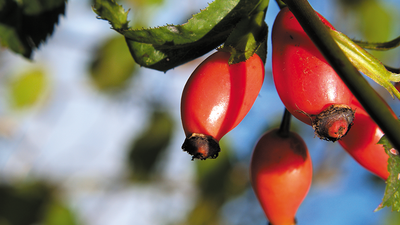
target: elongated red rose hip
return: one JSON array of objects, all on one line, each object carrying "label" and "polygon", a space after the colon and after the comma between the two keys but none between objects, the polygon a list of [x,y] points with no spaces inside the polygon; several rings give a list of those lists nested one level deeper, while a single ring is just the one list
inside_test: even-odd
[{"label": "elongated red rose hip", "polygon": [[202,159],[217,157],[220,150],[218,141],[227,133],[239,124],[251,108],[257,97],[262,86],[264,78],[264,65],[259,56],[255,54],[246,61],[230,65],[228,63],[230,53],[222,51],[218,51],[210,56],[197,67],[188,80],[184,88],[181,101],[181,118],[186,137],[185,142],[181,147],[195,158]]},{"label": "elongated red rose hip", "polygon": [[[322,139],[336,141],[345,135],[348,131],[352,123],[354,116],[354,112],[350,107],[351,100],[353,95],[333,69],[328,63],[311,40],[304,31],[292,13],[285,7],[279,13],[274,23],[272,33],[272,68],[274,81],[276,89],[283,103],[293,116],[305,123],[313,126],[316,135]],[[320,15],[321,20],[331,29],[335,29]]]}]

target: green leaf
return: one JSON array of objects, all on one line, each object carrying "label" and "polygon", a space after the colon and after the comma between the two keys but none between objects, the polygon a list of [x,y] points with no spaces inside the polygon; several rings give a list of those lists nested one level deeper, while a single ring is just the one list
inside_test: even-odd
[{"label": "green leaf", "polygon": [[378,143],[383,145],[387,154],[389,155],[388,164],[388,170],[390,173],[390,175],[386,182],[387,183],[384,196],[382,202],[375,210],[375,212],[385,207],[391,207],[393,211],[400,211],[400,188],[399,190],[400,184],[400,158],[399,151],[395,150],[387,138],[383,136]]},{"label": "green leaf", "polygon": [[[243,18],[252,15],[259,5],[262,0],[216,0],[208,5],[208,7],[192,17],[187,23],[180,25],[168,25],[155,28],[141,29],[137,30],[133,29],[118,29],[118,27],[112,27],[126,37],[130,51],[135,61],[142,66],[162,71],[166,71],[177,66],[192,60],[216,48],[224,42],[230,34],[238,22]],[[121,17],[125,16],[125,10],[114,10],[112,14],[119,13]],[[102,18],[107,18],[100,10],[94,10]],[[103,0],[102,5],[108,1]],[[109,20],[112,26],[114,22]],[[109,3],[113,0],[108,0]]]},{"label": "green leaf", "polygon": [[243,18],[236,26],[224,44],[224,49],[228,49],[231,54],[229,61],[230,64],[238,63],[246,60],[250,58],[255,52],[261,48],[265,48],[262,54],[259,53],[265,63],[263,56],[266,56],[266,46],[268,31],[268,27],[264,20],[265,18],[265,11],[261,11],[253,16]]},{"label": "green leaf", "polygon": [[20,75],[14,80],[10,83],[10,92],[11,102],[14,107],[18,109],[25,108],[34,105],[40,98],[44,93],[47,87],[48,82],[46,77],[43,71],[39,69],[35,69],[24,73]]},{"label": "green leaf", "polygon": [[39,47],[40,44],[45,41],[47,37],[53,33],[54,27],[59,22],[59,15],[63,15],[65,11],[65,6],[66,0],[22,0],[18,1],[12,0],[0,0],[0,44],[25,57],[30,58],[33,50]]},{"label": "green leaf", "polygon": [[129,21],[128,22],[127,18],[129,11],[125,11],[122,6],[118,4],[113,0],[95,0],[94,4],[92,8],[93,10],[99,17],[101,19],[109,21],[112,26],[115,30],[127,29]]},{"label": "green leaf", "polygon": [[94,55],[95,57],[92,62],[89,69],[93,85],[98,89],[104,91],[110,91],[119,90],[127,86],[127,81],[129,81],[132,76],[135,75],[134,71],[136,67],[134,62],[127,47],[124,37],[120,35],[112,37],[108,40],[96,51]]},{"label": "green leaf", "polygon": [[172,139],[174,126],[174,121],[171,115],[167,112],[156,109],[152,114],[150,119],[150,123],[144,132],[135,140],[130,148],[128,159],[128,163],[133,174],[132,178],[141,181],[145,181],[149,180],[154,172],[157,161],[160,160],[161,155],[167,148],[169,144]]}]

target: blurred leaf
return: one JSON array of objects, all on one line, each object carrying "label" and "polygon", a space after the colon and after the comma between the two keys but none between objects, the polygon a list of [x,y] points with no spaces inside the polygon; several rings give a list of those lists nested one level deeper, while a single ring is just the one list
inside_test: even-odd
[{"label": "blurred leaf", "polygon": [[382,1],[378,0],[340,0],[340,6],[344,7],[344,11],[347,11],[348,14],[354,14],[355,23],[357,24],[357,29],[359,29],[365,38],[369,41],[386,41],[389,37],[392,27],[392,21],[391,14],[388,9],[383,5]]},{"label": "blurred leaf", "polygon": [[7,186],[4,185],[0,186],[0,223],[5,221],[5,224],[16,225],[24,225],[35,224],[39,222],[41,218],[44,205],[46,204],[50,197],[50,189],[45,185],[38,183],[28,185],[23,185],[15,187]]},{"label": "blurred leaf", "polygon": [[128,162],[133,174],[133,179],[145,181],[148,180],[154,171],[157,162],[162,154],[168,147],[173,135],[174,121],[171,115],[164,111],[155,110],[152,114],[150,118],[150,123],[146,129],[134,142],[129,152]]},{"label": "blurred leaf", "polygon": [[[343,23],[348,26],[350,25],[351,32],[355,31],[360,33],[362,36],[358,38],[360,38],[368,42],[381,42],[388,41],[391,37],[392,33],[391,32],[395,29],[396,23],[394,19],[393,14],[390,7],[385,6],[387,2],[379,0],[340,0],[340,2],[344,12],[347,12],[347,15],[351,15],[351,20],[345,16]],[[380,59],[384,59],[387,57],[391,56],[379,51],[371,51],[371,54]]]},{"label": "blurred leaf", "polygon": [[219,202],[223,202],[227,199],[244,191],[247,185],[248,177],[245,171],[246,169],[240,164],[239,164],[232,159],[232,151],[223,138],[220,142],[220,144],[222,151],[220,155],[217,160],[196,160],[197,174],[197,180],[201,193],[202,198],[206,197],[211,198],[215,201]]},{"label": "blurred leaf", "polygon": [[222,151],[220,155],[217,160],[196,160],[197,174],[198,186],[199,186],[202,198],[206,197],[213,199],[218,202],[224,201],[227,196],[225,192],[227,182],[229,177],[229,173],[233,166],[230,160],[230,149],[220,143]]},{"label": "blurred leaf", "polygon": [[13,106],[19,109],[31,106],[35,104],[43,95],[48,83],[47,78],[42,70],[36,69],[24,73],[11,82],[10,86],[11,96],[11,101]]},{"label": "blurred leaf", "polygon": [[400,224],[400,213],[396,212],[390,212],[389,214],[388,212],[384,222],[384,225],[396,225]]},{"label": "blurred leaf", "polygon": [[[101,18],[109,21],[115,30],[125,36],[131,53],[135,61],[142,66],[162,71],[166,71],[177,66],[192,60],[214,49],[223,43],[229,35],[235,26],[243,17],[250,16],[253,11],[259,4],[261,0],[216,0],[210,3],[208,7],[192,17],[188,22],[182,25],[168,25],[161,27],[137,30],[131,29],[125,29],[115,17],[122,17],[126,18],[126,13],[123,8],[113,7],[111,11],[106,11],[98,10],[109,4],[117,6],[112,0],[97,0],[94,6],[94,10]],[[113,19],[109,14],[115,15]]]},{"label": "blurred leaf", "polygon": [[395,150],[387,138],[383,136],[378,143],[383,145],[387,154],[389,155],[388,164],[388,168],[390,175],[386,182],[387,183],[384,196],[382,202],[374,211],[377,211],[385,207],[391,207],[393,212],[394,211],[400,212],[400,188],[399,190],[400,184],[400,158],[399,151]]},{"label": "blurred leaf", "polygon": [[90,66],[90,73],[93,83],[99,90],[108,91],[112,90],[119,89],[126,87],[127,82],[134,74],[135,64],[130,54],[123,36],[119,35],[106,41],[95,53],[95,57]]},{"label": "blurred leaf", "polygon": [[58,201],[60,200],[53,199],[47,207],[44,218],[41,224],[44,225],[77,225],[76,219],[75,216],[67,206],[62,203],[64,202]]},{"label": "blurred leaf", "polygon": [[196,204],[194,208],[188,216],[186,221],[181,224],[188,225],[222,225],[221,219],[219,213],[220,207],[221,209],[221,204],[218,203],[214,201],[210,198],[200,198]]},{"label": "blurred leaf", "polygon": [[47,37],[53,33],[54,25],[58,24],[59,19],[59,15],[63,15],[65,12],[65,8],[66,0],[21,0],[17,1],[13,0],[0,0],[0,44],[25,57],[30,58],[33,50],[39,47],[40,44],[45,41]]},{"label": "blurred leaf", "polygon": [[155,5],[160,5],[164,3],[164,0],[125,0],[125,2],[129,2],[134,4],[135,6],[139,6],[141,7]]},{"label": "blurred leaf", "polygon": [[389,39],[391,33],[392,27],[393,29],[392,22],[391,13],[382,5],[381,1],[375,0],[370,0],[365,1],[356,8],[360,16],[360,20],[363,23],[360,23],[364,37],[370,41],[385,41]]},{"label": "blurred leaf", "polygon": [[246,167],[243,166],[232,160],[232,151],[225,141],[227,139],[221,139],[220,144],[222,151],[217,160],[196,160],[197,182],[200,193],[196,205],[187,218],[187,220],[184,224],[196,225],[209,224],[213,224],[215,225],[222,224],[220,220],[220,210],[224,204],[231,198],[240,194],[245,190],[248,184],[248,177]]}]

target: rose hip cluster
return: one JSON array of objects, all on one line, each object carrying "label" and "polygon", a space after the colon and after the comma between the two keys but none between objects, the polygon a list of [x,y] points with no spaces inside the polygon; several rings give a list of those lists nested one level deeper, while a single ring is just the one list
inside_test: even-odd
[{"label": "rose hip cluster", "polygon": [[[382,145],[376,144],[384,134],[365,111],[304,31],[287,7],[280,11],[274,23],[272,33],[272,70],[276,90],[289,113],[313,128],[316,136],[324,140],[337,141],[363,167],[386,181],[389,175],[387,164],[388,157]],[[222,137],[238,125],[250,110],[258,95],[264,80],[264,63],[257,54],[243,62],[229,65],[230,53],[221,49],[209,57],[198,66],[187,81],[182,94],[181,109],[182,122],[186,137],[182,148],[196,159],[216,158],[220,151],[219,142]],[[270,223],[274,225],[295,225],[295,213],[306,196],[311,185],[312,177],[312,163],[306,144],[299,135],[290,131],[286,132],[276,129],[266,133],[260,138],[253,151],[250,168],[252,187]],[[330,29],[335,29],[328,21],[318,14],[323,23]]]}]

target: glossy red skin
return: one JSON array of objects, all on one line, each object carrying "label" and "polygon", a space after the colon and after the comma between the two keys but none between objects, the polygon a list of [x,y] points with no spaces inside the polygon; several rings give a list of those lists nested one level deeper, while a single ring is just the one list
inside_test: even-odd
[{"label": "glossy red skin", "polygon": [[[356,109],[354,123],[347,135],[338,141],[343,148],[347,152],[362,166],[369,171],[386,181],[390,174],[387,168],[389,156],[386,154],[383,145],[376,144],[384,134],[377,124],[372,119],[355,98],[353,101],[352,108]],[[392,114],[396,117],[394,113]]]},{"label": "glossy red skin", "polygon": [[290,132],[289,136],[285,138],[280,136],[277,129],[265,133],[261,138],[253,151],[250,168],[250,176],[252,185],[256,195],[270,223],[274,225],[291,225],[295,224],[295,215],[300,205],[306,196],[311,185],[312,177],[312,162],[306,145],[302,138],[294,132]]},{"label": "glossy red skin", "polygon": [[[352,94],[341,79],[327,62],[323,56],[304,31],[289,9],[286,7],[280,11],[275,20],[272,32],[272,69],[276,89],[283,103],[290,112],[295,117],[305,123],[311,125],[310,119],[305,113],[315,116],[332,104],[341,104],[350,105]],[[335,29],[322,16],[318,14],[323,22],[332,29]]]},{"label": "glossy red skin", "polygon": [[210,56],[197,67],[188,80],[184,88],[181,101],[181,117],[184,130],[187,137],[193,133],[197,133],[211,136],[218,141],[227,133],[239,124],[251,108],[257,97],[262,86],[264,78],[264,65],[259,56],[255,54],[246,61],[235,64],[229,65],[228,61],[230,54],[222,51],[218,51]]}]

